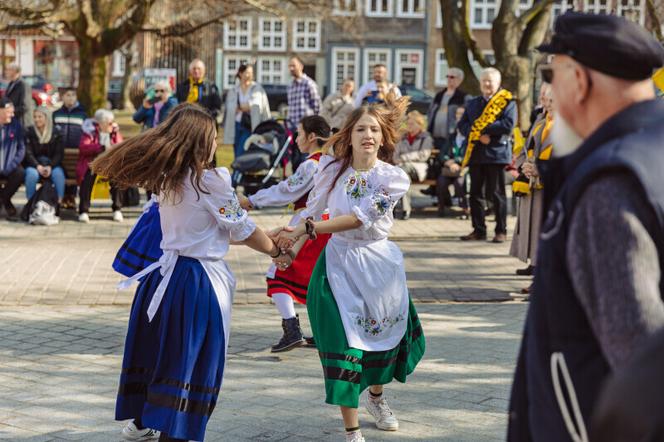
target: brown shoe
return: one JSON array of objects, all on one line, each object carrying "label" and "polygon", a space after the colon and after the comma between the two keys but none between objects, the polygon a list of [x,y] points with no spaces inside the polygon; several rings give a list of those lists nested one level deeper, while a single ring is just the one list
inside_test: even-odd
[{"label": "brown shoe", "polygon": [[482,235],[475,231],[474,231],[469,234],[465,236],[462,236],[459,238],[463,241],[477,241],[486,240],[486,235]]},{"label": "brown shoe", "polygon": [[493,243],[502,243],[506,241],[506,235],[502,233],[498,233],[500,234],[496,234],[492,240]]}]

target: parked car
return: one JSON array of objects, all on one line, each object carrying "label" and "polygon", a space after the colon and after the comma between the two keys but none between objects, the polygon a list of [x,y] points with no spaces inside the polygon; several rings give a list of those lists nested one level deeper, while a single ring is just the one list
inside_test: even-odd
[{"label": "parked car", "polygon": [[[40,105],[50,106],[56,104],[59,100],[59,96],[53,86],[41,75],[24,75],[20,77],[24,80],[23,81],[31,86],[32,92],[32,98],[35,106],[42,106]],[[2,80],[0,83],[0,97],[2,97],[8,85],[7,81]]]},{"label": "parked car", "polygon": [[401,85],[400,88],[402,94],[411,97],[411,102],[408,110],[411,111],[416,110],[425,115],[427,112],[433,100],[433,95],[425,90],[419,89],[411,85]]}]

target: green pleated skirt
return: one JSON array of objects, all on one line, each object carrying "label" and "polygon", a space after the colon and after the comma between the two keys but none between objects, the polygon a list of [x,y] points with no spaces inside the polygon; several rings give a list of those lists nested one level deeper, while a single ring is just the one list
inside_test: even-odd
[{"label": "green pleated skirt", "polygon": [[368,386],[387,384],[395,379],[405,384],[407,376],[413,372],[425,352],[425,340],[420,322],[413,304],[409,299],[409,314],[406,332],[399,345],[390,350],[373,352],[349,347],[337,305],[327,279],[325,249],[321,254],[313,271],[307,292],[307,308],[312,330],[319,353],[325,379],[326,403],[354,408],[358,408],[360,395]]}]

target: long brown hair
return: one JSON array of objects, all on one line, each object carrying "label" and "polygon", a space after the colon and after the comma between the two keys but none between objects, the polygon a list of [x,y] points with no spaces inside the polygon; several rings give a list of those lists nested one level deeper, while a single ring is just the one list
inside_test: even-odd
[{"label": "long brown hair", "polygon": [[327,166],[341,161],[341,166],[331,185],[330,190],[334,188],[338,179],[349,167],[353,159],[351,137],[353,128],[363,115],[368,114],[374,117],[378,122],[381,129],[383,143],[378,152],[378,158],[391,164],[396,145],[400,139],[399,130],[410,101],[409,97],[402,97],[397,99],[393,92],[389,92],[385,98],[385,103],[366,105],[356,109],[349,115],[342,129],[330,137],[325,146],[326,150],[332,147],[336,160]]},{"label": "long brown hair", "polygon": [[115,146],[94,160],[90,166],[92,172],[109,179],[119,188],[140,187],[157,194],[163,194],[169,198],[181,193],[184,179],[191,171],[190,180],[196,192],[210,193],[200,186],[204,170],[211,167],[209,160],[216,133],[216,125],[214,119],[201,107],[195,104],[183,103],[175,107],[163,123]]}]

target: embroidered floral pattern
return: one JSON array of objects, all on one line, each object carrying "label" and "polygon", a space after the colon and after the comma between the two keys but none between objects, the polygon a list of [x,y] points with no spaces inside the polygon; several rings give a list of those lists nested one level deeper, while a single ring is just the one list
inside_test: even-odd
[{"label": "embroidered floral pattern", "polygon": [[358,315],[355,318],[356,324],[363,328],[364,328],[365,333],[376,336],[384,332],[388,328],[395,326],[398,322],[403,321],[405,318],[404,314],[400,314],[393,318],[386,317],[379,320],[371,317],[365,317]]},{"label": "embroidered floral pattern", "polygon": [[292,175],[287,179],[287,183],[288,187],[298,187],[304,182],[305,178],[304,174],[299,174],[297,173]]},{"label": "embroidered floral pattern", "polygon": [[228,201],[227,205],[221,207],[219,210],[220,215],[225,218],[232,221],[236,221],[240,219],[245,213],[244,209],[242,209],[236,196],[234,195],[232,199]]},{"label": "embroidered floral pattern", "polygon": [[369,184],[367,178],[357,171],[354,171],[354,173],[350,174],[347,178],[345,182],[345,188],[347,195],[354,199],[359,199],[363,197],[369,193],[370,189]]},{"label": "embroidered floral pattern", "polygon": [[378,192],[374,193],[371,197],[372,206],[379,215],[382,216],[392,208],[392,201],[389,195],[385,190],[381,188]]}]

